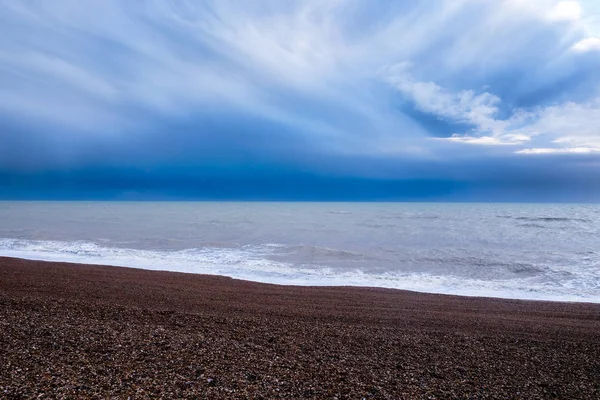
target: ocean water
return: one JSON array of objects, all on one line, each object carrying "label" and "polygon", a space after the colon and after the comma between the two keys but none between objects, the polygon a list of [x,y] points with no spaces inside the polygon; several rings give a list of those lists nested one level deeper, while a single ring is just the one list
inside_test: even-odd
[{"label": "ocean water", "polygon": [[437,293],[528,299],[600,302],[600,205],[544,204],[346,203],[121,202],[0,202],[0,255],[45,260],[103,264],[194,273],[217,274],[263,282],[300,285],[345,285],[395,288]]}]

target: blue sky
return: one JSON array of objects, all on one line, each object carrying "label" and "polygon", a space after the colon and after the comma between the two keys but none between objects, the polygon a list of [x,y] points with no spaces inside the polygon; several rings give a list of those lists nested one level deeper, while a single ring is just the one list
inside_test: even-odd
[{"label": "blue sky", "polygon": [[600,2],[593,0],[463,0],[379,1],[365,0],[248,1],[0,0],[0,198],[229,198],[278,199],[593,201],[600,200]]}]

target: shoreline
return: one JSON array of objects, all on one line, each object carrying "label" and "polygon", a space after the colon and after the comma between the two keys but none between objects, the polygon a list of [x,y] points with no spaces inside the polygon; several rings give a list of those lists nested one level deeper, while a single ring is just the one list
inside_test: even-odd
[{"label": "shoreline", "polygon": [[196,272],[180,270],[159,269],[140,265],[130,266],[120,262],[110,262],[99,264],[92,261],[61,259],[58,257],[46,257],[34,255],[12,254],[7,255],[5,253],[0,255],[0,259],[6,258],[53,263],[60,263],[84,266],[105,266],[110,267],[135,269],[143,271],[168,272],[204,276],[221,276],[232,279],[257,283],[261,284],[294,287],[320,287],[367,288],[393,290],[448,296],[455,296],[473,298],[526,301],[541,302],[575,303],[592,304],[596,304],[600,305],[600,300],[594,301],[589,298],[584,297],[578,298],[532,298],[512,296],[508,294],[494,293],[479,293],[475,291],[459,293],[453,293],[449,291],[437,290],[423,290],[400,288],[396,287],[353,284],[316,284],[313,282],[305,283],[290,283],[272,280],[272,281],[233,276],[222,274],[212,274],[204,272]]},{"label": "shoreline", "polygon": [[0,366],[0,392],[11,398],[29,398],[41,394],[57,397],[81,397],[280,398],[507,398],[597,398],[600,394],[600,304],[589,303],[502,299],[435,294],[380,288],[329,286],[289,286],[251,282],[221,276],[147,270],[124,267],[37,261],[0,257],[0,346],[7,362]]}]

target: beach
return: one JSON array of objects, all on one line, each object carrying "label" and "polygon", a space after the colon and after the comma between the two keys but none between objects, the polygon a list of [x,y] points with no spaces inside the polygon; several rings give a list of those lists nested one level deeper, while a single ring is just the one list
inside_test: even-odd
[{"label": "beach", "polygon": [[600,304],[510,300],[429,294],[378,288],[281,286],[238,280],[225,277],[113,267],[0,258],[0,397],[8,399],[47,398],[279,398],[352,399],[453,398],[595,399],[600,397]]}]

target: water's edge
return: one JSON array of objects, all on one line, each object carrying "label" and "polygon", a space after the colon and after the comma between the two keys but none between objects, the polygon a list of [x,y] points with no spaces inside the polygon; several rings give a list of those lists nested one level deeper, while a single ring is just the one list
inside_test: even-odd
[{"label": "water's edge", "polygon": [[267,260],[256,259],[251,252],[235,254],[230,254],[230,261],[219,265],[219,258],[209,261],[205,259],[201,262],[188,256],[206,252],[198,249],[173,252],[143,252],[133,257],[129,253],[130,249],[118,249],[117,253],[110,256],[106,256],[70,250],[62,253],[1,249],[0,254],[3,257],[50,262],[63,262],[75,264],[107,266],[140,269],[145,270],[220,276],[261,283],[289,286],[336,287],[364,287],[403,290],[424,293],[473,297],[536,301],[600,303],[600,296],[578,296],[570,294],[549,293],[531,289],[526,283],[516,284],[510,281],[503,284],[489,281],[448,276],[439,276],[423,273],[397,274],[385,273],[374,275],[357,270],[341,273],[325,268],[318,269],[312,268],[301,269],[284,263],[273,263]]}]

